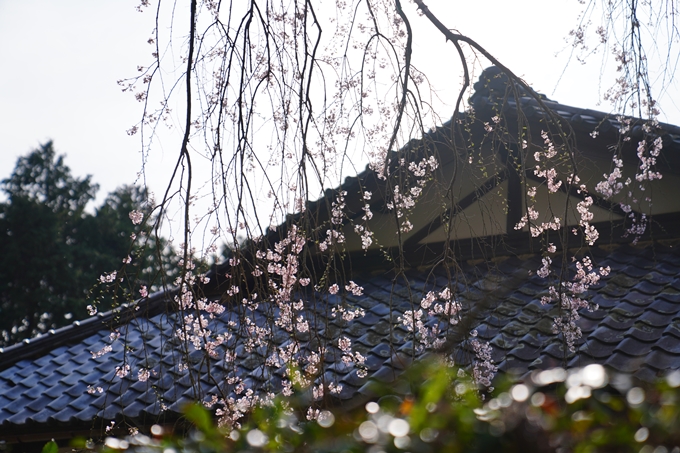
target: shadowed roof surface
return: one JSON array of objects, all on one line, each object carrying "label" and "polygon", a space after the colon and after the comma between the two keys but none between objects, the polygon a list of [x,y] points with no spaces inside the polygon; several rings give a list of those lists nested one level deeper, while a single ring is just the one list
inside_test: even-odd
[{"label": "shadowed roof surface", "polygon": [[[476,330],[479,337],[492,345],[494,359],[500,370],[523,374],[531,370],[562,366],[580,366],[595,362],[648,381],[680,366],[680,244],[671,242],[591,250],[598,265],[611,267],[612,272],[589,290],[591,301],[600,305],[596,311],[581,310],[579,325],[584,333],[574,354],[566,350],[562,340],[552,333],[553,306],[540,304],[540,296],[546,293],[547,281],[531,273],[541,264],[536,256],[499,258],[492,271],[469,263],[463,267],[459,298],[464,310],[463,321]],[[125,416],[134,426],[162,422],[167,415],[172,420],[184,403],[194,400],[197,395],[220,395],[217,385],[232,371],[246,382],[246,387],[278,390],[285,367],[264,366],[270,352],[261,347],[248,352],[241,342],[236,348],[239,358],[228,364],[222,359],[211,359],[209,374],[204,353],[188,347],[190,367],[202,370],[200,381],[193,382],[188,372],[180,369],[181,358],[177,352],[176,315],[159,314],[148,319],[141,317],[119,327],[121,338],[126,338],[129,350],[125,361],[133,371],[123,378],[116,377],[116,367],[124,363],[123,344],[110,338],[111,330],[105,326],[84,340],[58,345],[43,357],[20,360],[0,372],[0,431],[6,439],[21,433],[29,433],[39,424],[56,431],[69,426],[94,427]],[[333,317],[319,335],[337,338],[340,331],[352,340],[354,348],[366,357],[367,378],[359,378],[355,366],[343,364],[340,350],[328,346],[324,379],[343,386],[337,400],[363,401],[372,394],[365,384],[372,379],[390,382],[411,362],[413,344],[407,330],[397,319],[421,300],[424,291],[445,284],[445,276],[432,276],[428,270],[409,272],[409,285],[393,285],[391,279],[378,276],[356,281],[366,289],[361,297],[348,296],[348,302],[365,309],[365,317],[348,322]],[[214,330],[239,330],[228,322],[240,323],[237,314],[229,310],[214,320]],[[462,348],[455,358],[459,365],[470,365],[471,356],[464,337],[459,337]],[[153,370],[147,382],[140,381],[137,374],[139,366]],[[316,340],[303,335],[299,337],[302,349]],[[112,351],[93,359],[93,354],[112,344]],[[340,298],[330,297],[327,308],[338,303]],[[30,344],[14,346],[29,351]],[[78,326],[64,328],[77,331]]]}]

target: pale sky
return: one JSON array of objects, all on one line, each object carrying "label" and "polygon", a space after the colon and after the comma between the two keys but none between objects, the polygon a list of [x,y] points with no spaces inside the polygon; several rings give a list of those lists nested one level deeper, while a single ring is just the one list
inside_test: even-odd
[{"label": "pale sky", "polygon": [[[149,64],[151,49],[146,43],[154,26],[153,7],[141,14],[134,9],[139,0],[0,0],[0,106],[0,179],[9,176],[18,157],[51,139],[59,153],[67,155],[66,162],[78,178],[90,174],[100,186],[97,203],[118,186],[134,182],[141,166],[139,137],[128,137],[125,131],[139,120],[142,106],[129,95],[122,93],[115,81],[136,75],[136,66]],[[557,85],[570,53],[565,38],[576,22],[581,6],[577,0],[480,0],[473,2],[454,2],[450,0],[429,0],[430,7],[446,25],[467,34],[489,50],[536,89],[560,103],[610,112],[607,104],[598,105],[601,90],[599,79],[601,56],[596,56],[586,67],[573,62]],[[457,85],[461,75],[448,69],[448,63],[456,58],[453,46],[445,44],[438,32],[429,32],[431,26],[421,18],[414,21],[416,65],[427,74],[432,84],[440,90],[445,102],[454,104],[452,87]],[[167,177],[167,166],[174,161],[180,143],[173,136],[156,146],[152,160],[155,166],[148,172],[150,188],[159,194]],[[680,110],[670,100],[677,97],[679,87],[674,83],[668,96],[661,100],[664,111],[663,121],[680,124]],[[451,112],[441,112],[442,118]]]}]

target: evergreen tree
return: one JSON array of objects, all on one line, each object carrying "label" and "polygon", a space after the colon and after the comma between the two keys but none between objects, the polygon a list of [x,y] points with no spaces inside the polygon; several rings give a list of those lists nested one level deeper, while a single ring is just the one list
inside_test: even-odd
[{"label": "evergreen tree", "polygon": [[77,239],[86,204],[94,198],[98,187],[89,176],[82,179],[73,178],[61,155],[56,157],[52,142],[48,142],[25,157],[20,157],[11,176],[0,183],[0,188],[8,197],[8,202],[0,204],[0,261],[0,329],[3,343],[8,343],[38,334],[66,322],[66,318],[78,308],[86,296],[88,287],[82,284],[87,277],[75,259],[75,251],[78,246]]},{"label": "evergreen tree", "polygon": [[[88,315],[86,308],[89,303],[96,304],[99,310],[107,310],[118,303],[139,297],[132,285],[146,285],[150,291],[161,281],[156,276],[163,273],[160,267],[152,265],[161,254],[170,274],[174,254],[165,241],[142,233],[139,226],[132,223],[128,215],[132,210],[143,211],[147,191],[134,186],[123,186],[111,193],[93,215],[85,211],[86,204],[94,199],[98,186],[91,181],[91,177],[75,178],[61,156],[56,155],[52,142],[48,142],[24,157],[19,158],[11,176],[0,183],[0,188],[7,196],[7,201],[0,204],[0,317],[0,344],[10,344],[42,333]],[[119,270],[120,277],[107,287],[108,291],[91,291],[101,275]]]}]

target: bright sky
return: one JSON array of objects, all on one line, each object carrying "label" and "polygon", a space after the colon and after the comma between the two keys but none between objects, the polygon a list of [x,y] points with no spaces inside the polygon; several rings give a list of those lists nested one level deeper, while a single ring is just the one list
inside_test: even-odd
[{"label": "bright sky", "polygon": [[120,92],[116,80],[134,73],[136,63],[147,59],[148,49],[142,45],[153,27],[150,16],[135,12],[135,0],[98,1],[0,0],[0,58],[3,68],[0,77],[0,179],[10,175],[18,156],[26,154],[51,138],[60,154],[67,154],[66,162],[76,176],[93,175],[93,180],[101,185],[100,200],[119,185],[133,182],[140,165],[137,140],[126,135],[126,130],[140,115],[138,104]]},{"label": "bright sky", "polygon": [[[93,175],[93,181],[101,185],[97,203],[119,185],[134,182],[141,166],[139,137],[128,137],[125,131],[139,120],[142,106],[129,95],[121,92],[115,81],[136,75],[136,65],[148,65],[151,49],[146,43],[154,26],[153,7],[141,14],[134,9],[139,0],[0,0],[0,59],[3,69],[0,76],[0,179],[9,176],[18,157],[51,139],[60,154],[67,154],[66,162],[76,176]],[[608,80],[600,86],[600,55],[585,67],[573,62],[558,84],[569,55],[570,50],[564,39],[576,23],[581,6],[577,0],[550,1],[542,0],[478,0],[474,2],[454,2],[450,0],[429,0],[430,7],[446,25],[469,35],[537,89],[558,102],[580,107],[609,111],[608,104],[598,105],[601,90],[606,88]],[[455,50],[421,18],[413,23],[416,35],[415,64],[428,75],[432,84],[440,89],[445,102],[453,104],[450,88],[457,86],[460,76],[450,63],[456,58]],[[155,193],[162,193],[168,165],[174,162],[180,141],[169,139],[156,146],[152,160],[160,170],[150,169],[148,182]],[[663,121],[680,124],[680,111],[668,99],[677,98],[678,86],[674,83],[668,96],[662,100]],[[443,111],[442,118],[451,113]]]}]

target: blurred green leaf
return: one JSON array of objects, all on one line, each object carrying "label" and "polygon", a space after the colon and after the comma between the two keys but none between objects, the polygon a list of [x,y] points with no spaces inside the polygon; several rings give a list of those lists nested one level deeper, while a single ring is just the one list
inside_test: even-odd
[{"label": "blurred green leaf", "polygon": [[211,416],[202,404],[195,403],[187,406],[184,411],[186,418],[190,421],[203,433],[213,433],[215,429]]},{"label": "blurred green leaf", "polygon": [[57,453],[59,448],[57,444],[54,440],[49,441],[51,442],[46,443],[44,447],[42,449],[42,453]]}]

